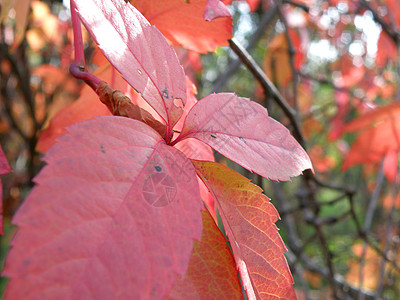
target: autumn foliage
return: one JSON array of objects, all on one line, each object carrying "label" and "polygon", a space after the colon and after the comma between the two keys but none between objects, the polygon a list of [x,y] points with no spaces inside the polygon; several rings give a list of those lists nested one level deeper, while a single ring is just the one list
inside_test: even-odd
[{"label": "autumn foliage", "polygon": [[322,1],[218,0],[70,0],[70,7],[38,1],[7,0],[0,4],[0,188],[1,233],[0,252],[4,262],[0,287],[4,299],[385,299],[400,298],[399,165],[400,136],[399,75],[400,16],[397,1],[333,0]]}]

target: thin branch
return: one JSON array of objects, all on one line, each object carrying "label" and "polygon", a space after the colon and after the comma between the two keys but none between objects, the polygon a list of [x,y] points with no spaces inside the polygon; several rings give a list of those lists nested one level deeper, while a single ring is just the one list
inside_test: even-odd
[{"label": "thin branch", "polygon": [[366,214],[366,215],[363,228],[366,233],[369,229],[372,223],[373,216],[378,202],[381,190],[384,178],[383,168],[384,160],[385,159],[382,159],[376,180],[376,184],[370,200]]},{"label": "thin branch", "polygon": [[294,6],[302,9],[306,12],[308,13],[309,11],[309,7],[306,5],[305,4],[290,0],[283,0],[284,3],[290,4]]},{"label": "thin branch", "polygon": [[[391,245],[391,240],[394,220],[394,216],[396,197],[399,190],[399,186],[398,182],[399,176],[399,167],[397,166],[396,172],[395,181],[392,194],[392,201],[390,211],[388,215],[387,220],[385,236],[385,247],[383,253],[384,251],[385,256],[387,256],[389,249],[390,251]],[[386,262],[385,259],[382,259],[381,263],[379,280],[378,287],[376,294],[376,299],[380,299],[383,291],[385,271]]]},{"label": "thin branch", "polygon": [[298,73],[295,67],[294,58],[296,51],[293,46],[293,45],[289,32],[289,27],[286,18],[283,13],[282,10],[279,0],[277,3],[278,9],[278,13],[279,17],[283,24],[285,28],[284,32],[288,46],[289,62],[290,67],[292,75],[292,79],[293,101],[293,107],[297,112],[297,93],[298,77]]},{"label": "thin branch", "polygon": [[[251,51],[254,47],[259,39],[261,38],[265,31],[265,29],[274,19],[276,15],[277,11],[277,6],[274,6],[264,12],[262,16],[261,20],[256,30],[249,40],[248,45],[246,48],[247,51]],[[230,77],[234,75],[240,66],[241,62],[239,59],[235,59],[234,61],[229,64],[229,69],[218,77],[217,81],[213,84],[213,88],[212,92],[215,93],[220,91],[229,79]]]},{"label": "thin branch", "polygon": [[[39,127],[36,119],[35,110],[35,103],[30,86],[30,75],[28,70],[24,70],[23,73],[18,66],[16,59],[10,54],[9,47],[5,44],[0,44],[0,56],[6,59],[10,64],[11,68],[11,72],[15,75],[18,80],[22,93],[24,102],[28,109],[28,111],[33,121],[35,131],[39,129]],[[27,65],[24,66],[27,67]]]},{"label": "thin branch", "polygon": [[[297,257],[298,260],[300,260],[305,268],[310,271],[321,275],[323,277],[327,279],[329,271],[325,268],[318,265],[311,261],[304,253],[300,252],[297,253],[290,250],[289,249],[286,256],[290,265],[295,264],[294,257]],[[336,275],[333,280],[338,287],[344,292],[348,294],[353,297],[354,297],[360,292],[365,295],[366,299],[373,299],[375,294],[365,291],[363,291],[347,283],[345,279],[341,275]]]}]

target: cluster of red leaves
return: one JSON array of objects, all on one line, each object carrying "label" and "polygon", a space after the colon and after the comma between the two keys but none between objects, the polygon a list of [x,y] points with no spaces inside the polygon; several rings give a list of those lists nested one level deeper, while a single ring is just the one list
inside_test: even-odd
[{"label": "cluster of red leaves", "polygon": [[[208,298],[241,298],[241,290],[233,262],[222,236],[208,212],[200,212],[203,206],[200,190],[207,190],[218,208],[232,248],[234,258],[249,299],[275,297],[287,299],[294,298],[293,281],[284,256],[285,248],[274,224],[278,218],[277,212],[262,191],[236,172],[210,161],[210,146],[228,158],[266,178],[277,180],[287,180],[312,166],[308,156],[283,125],[269,117],[266,109],[248,99],[227,93],[209,95],[197,103],[191,85],[187,89],[184,71],[173,49],[164,38],[133,6],[123,1],[86,1],[76,1],[76,12],[106,57],[135,91],[120,80],[113,67],[107,66],[98,70],[98,74],[110,77],[113,88],[101,83],[97,91],[101,99],[115,114],[90,120],[93,116],[105,114],[105,106],[84,91],[78,101],[58,114],[39,143],[39,148],[47,152],[44,159],[47,165],[35,179],[36,185],[12,221],[19,229],[12,243],[3,274],[11,278],[4,298],[79,299],[171,298],[176,299],[195,297]],[[205,1],[192,1],[178,5],[172,0],[164,3],[139,1],[134,2],[149,19],[160,27],[170,41],[201,52],[213,50],[221,41],[200,38],[192,33],[186,22],[179,22],[185,29],[161,25],[166,19],[179,17],[168,12],[198,15],[205,9]],[[128,91],[138,106],[113,89]],[[143,112],[142,101],[151,107],[151,113]],[[212,213],[214,203],[205,199]],[[199,188],[196,173],[204,184]],[[195,22],[201,28],[199,16]]]}]

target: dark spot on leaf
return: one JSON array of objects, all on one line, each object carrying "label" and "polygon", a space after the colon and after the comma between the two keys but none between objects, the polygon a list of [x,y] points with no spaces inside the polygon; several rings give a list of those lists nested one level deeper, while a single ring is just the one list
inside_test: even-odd
[{"label": "dark spot on leaf", "polygon": [[169,99],[168,93],[168,89],[166,87],[162,92],[162,96],[167,99]]},{"label": "dark spot on leaf", "polygon": [[159,166],[156,166],[154,167],[157,172],[161,172],[162,170],[163,169]]},{"label": "dark spot on leaf", "polygon": [[239,136],[239,140],[240,140],[245,143],[247,143],[247,142],[244,138],[240,137]]},{"label": "dark spot on leaf", "polygon": [[217,138],[217,136],[212,134],[210,136],[213,138]]},{"label": "dark spot on leaf", "polygon": [[104,148],[104,145],[102,144],[101,143],[100,148],[102,153],[105,154],[106,152]]}]

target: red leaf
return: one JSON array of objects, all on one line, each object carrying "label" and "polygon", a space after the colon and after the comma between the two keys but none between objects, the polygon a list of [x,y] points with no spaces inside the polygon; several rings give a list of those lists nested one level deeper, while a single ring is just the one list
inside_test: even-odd
[{"label": "red leaf", "polygon": [[6,157],[0,145],[0,175],[4,175],[10,172],[11,171],[11,167],[10,167]]},{"label": "red leaf", "polygon": [[383,31],[382,30],[379,36],[377,47],[376,62],[376,64],[380,67],[384,67],[388,64],[388,60],[395,61],[397,61],[397,49],[395,44],[393,40]]},{"label": "red leaf", "polygon": [[194,167],[182,153],[165,144],[160,135],[142,122],[122,117],[98,117],[100,118],[79,123],[68,128],[69,133],[61,137],[56,145],[49,150],[45,158],[47,165],[35,179],[37,184],[14,217],[13,223],[19,227],[7,259],[3,275],[10,277],[5,299],[143,299],[148,298],[161,299],[167,296],[178,276],[183,276],[187,269],[194,239],[200,239],[202,228],[200,211],[202,207]]},{"label": "red leaf", "polygon": [[353,62],[353,58],[349,55],[345,55],[341,57],[340,64],[341,77],[336,80],[335,79],[335,84],[340,87],[347,88],[355,85],[361,81],[365,75],[365,69],[363,65],[359,66],[354,65]]},{"label": "red leaf", "polygon": [[364,130],[374,126],[381,122],[390,121],[395,116],[400,114],[400,103],[396,102],[389,105],[375,109],[359,117],[345,125],[342,130],[342,133],[349,132],[354,132]]},{"label": "red leaf", "polygon": [[255,12],[258,7],[260,3],[260,0],[247,0],[249,6],[251,11],[254,12]]},{"label": "red leaf", "polygon": [[203,17],[206,21],[211,21],[217,18],[224,17],[231,17],[231,15],[229,11],[223,2],[219,0],[207,0],[206,6]]},{"label": "red leaf", "polygon": [[242,98],[230,93],[221,93],[207,96],[196,104],[188,114],[181,135],[178,140],[189,137],[198,139],[206,143],[223,155],[244,167],[266,178],[277,180],[287,180],[291,177],[299,175],[303,170],[312,168],[311,161],[306,153],[283,125],[268,116],[267,110],[260,105],[246,98]]},{"label": "red leaf", "polygon": [[[6,157],[0,145],[0,175],[4,175],[10,172],[11,170]],[[4,234],[3,227],[3,214],[2,195],[2,187],[1,178],[0,180],[0,234]]]},{"label": "red leaf", "polygon": [[156,0],[152,1],[144,0],[136,0],[131,1],[146,18],[161,31],[163,35],[175,45],[179,45],[187,49],[203,53],[215,51],[217,46],[228,46],[228,41],[232,36],[232,17],[219,18],[210,22],[203,20],[203,14],[206,9],[206,4],[207,0],[192,0],[188,1],[178,0]]},{"label": "red leaf", "polygon": [[384,160],[383,169],[385,175],[389,182],[394,183],[396,178],[398,166],[398,161],[399,157],[398,153],[392,150],[390,150],[386,155]]},{"label": "red leaf", "polygon": [[[258,8],[260,1],[261,0],[247,0],[247,2],[249,6],[251,11],[253,12]],[[220,0],[227,5],[230,4],[232,4],[233,0]],[[264,2],[266,2],[265,0]]]},{"label": "red leaf", "polygon": [[186,103],[186,94],[185,77],[183,69],[179,62],[175,52],[165,39],[163,35],[140,14],[135,7],[121,0],[113,0],[109,1],[103,0],[88,0],[84,1],[77,1],[76,5],[81,19],[92,36],[96,41],[106,57],[118,70],[132,87],[141,93],[143,97],[167,123],[166,138],[170,135],[173,126],[183,113],[179,102]]},{"label": "red leaf", "polygon": [[72,77],[59,67],[49,64],[42,64],[32,70],[32,74],[38,76],[41,80],[43,85],[43,89],[44,89],[46,93],[51,94],[55,93],[56,89],[57,88],[62,85],[62,88],[65,92],[76,93],[78,89],[78,84],[75,78]]},{"label": "red leaf", "polygon": [[345,125],[342,132],[349,132],[362,131],[352,146],[342,166],[342,170],[346,170],[356,164],[369,163],[374,163],[378,162],[386,155],[390,152],[397,152],[400,148],[400,103],[393,103],[393,104],[383,107],[378,108],[357,118],[351,122]]},{"label": "red leaf", "polygon": [[202,299],[206,300],[211,299],[243,299],[240,282],[238,278],[234,260],[224,237],[214,222],[209,213],[202,211],[203,219],[203,232],[201,242],[194,241],[194,249],[190,261],[188,270],[184,278],[178,281],[168,297],[171,299]]},{"label": "red leaf", "polygon": [[296,299],[293,287],[293,280],[284,256],[285,246],[274,223],[279,219],[278,213],[259,187],[253,184],[246,178],[234,171],[218,163],[210,162],[192,161],[217,201],[222,220],[230,242],[238,269],[241,275],[243,284],[249,299]]}]

